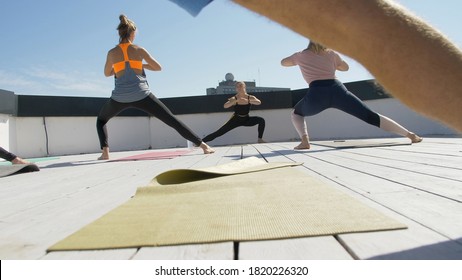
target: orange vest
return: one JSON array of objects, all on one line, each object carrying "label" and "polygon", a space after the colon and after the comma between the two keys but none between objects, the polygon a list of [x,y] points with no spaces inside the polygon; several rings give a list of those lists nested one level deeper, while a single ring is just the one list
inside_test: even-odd
[{"label": "orange vest", "polygon": [[131,45],[131,43],[122,43],[118,45],[122,50],[124,56],[124,60],[113,64],[114,73],[117,73],[123,70],[125,70],[125,65],[128,60],[129,63],[131,68],[133,69],[137,69],[142,70],[143,66],[142,61],[133,60],[129,60],[127,50],[129,45]]}]

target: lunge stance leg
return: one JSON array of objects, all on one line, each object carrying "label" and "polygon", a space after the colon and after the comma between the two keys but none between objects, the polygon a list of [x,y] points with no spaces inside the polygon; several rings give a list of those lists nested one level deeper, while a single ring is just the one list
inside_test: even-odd
[{"label": "lunge stance leg", "polygon": [[106,124],[110,119],[118,114],[125,109],[129,108],[129,103],[121,103],[110,99],[103,107],[98,115],[96,124],[101,150],[102,148],[102,155],[97,159],[101,160],[105,160],[109,159],[109,154],[108,135],[107,128]]},{"label": "lunge stance leg", "polygon": [[411,132],[393,120],[385,116],[379,114],[380,120],[380,128],[386,131],[394,133],[399,135],[404,136],[410,139],[412,143],[418,143],[422,141],[423,139],[419,136],[412,132]]},{"label": "lunge stance leg", "polygon": [[205,154],[213,153],[215,151],[207,145],[202,139],[193,132],[182,122],[159,100],[152,94],[142,100],[134,103],[131,105],[152,115],[160,120],[177,131],[182,137],[190,141],[196,145],[202,148]]},{"label": "lunge stance leg", "polygon": [[221,136],[235,128],[241,126],[241,123],[238,116],[233,115],[225,124],[216,131],[210,134],[203,138],[204,143],[205,142],[208,142],[213,140]]},{"label": "lunge stance leg", "polygon": [[258,125],[258,143],[264,143],[263,136],[265,128],[265,121],[262,117],[254,116],[250,116],[252,117],[248,117],[247,121],[242,124],[244,126],[248,126],[246,127]]},{"label": "lunge stance leg", "polygon": [[348,91],[342,85],[343,92],[340,91],[336,92],[335,98],[335,102],[334,107],[358,118],[370,124],[380,128],[386,131],[390,132],[406,137],[410,139],[412,143],[417,143],[422,141],[422,138],[415,134],[416,133],[411,132],[393,120],[385,116],[381,115],[377,113],[372,110],[367,106],[358,98]]},{"label": "lunge stance leg", "polygon": [[293,148],[296,149],[310,149],[309,137],[308,135],[306,123],[304,117],[297,114],[296,114],[294,110],[293,110],[291,114],[291,116],[292,122],[295,128],[301,139],[301,143],[295,147]]}]

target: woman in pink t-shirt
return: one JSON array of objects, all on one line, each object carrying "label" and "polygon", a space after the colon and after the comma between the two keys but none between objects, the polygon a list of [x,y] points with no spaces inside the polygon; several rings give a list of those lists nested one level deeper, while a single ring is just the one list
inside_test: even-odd
[{"label": "woman in pink t-shirt", "polygon": [[414,133],[409,131],[391,119],[375,112],[369,108],[358,98],[350,92],[347,89],[340,81],[336,79],[335,70],[346,71],[349,69],[348,64],[335,52],[318,43],[311,41],[307,49],[285,58],[281,61],[282,65],[288,67],[298,65],[304,78],[309,85],[308,93],[295,106],[291,115],[293,124],[301,138],[301,143],[294,148],[297,149],[309,149],[310,147],[308,132],[304,116],[312,116],[317,114],[328,108],[335,108],[352,115],[370,124],[390,132],[407,137],[414,143],[422,142],[422,138]]}]

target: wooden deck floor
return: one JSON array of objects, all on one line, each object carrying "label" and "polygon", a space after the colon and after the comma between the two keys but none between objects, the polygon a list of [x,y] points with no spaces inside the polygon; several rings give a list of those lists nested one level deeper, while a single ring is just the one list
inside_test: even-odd
[{"label": "wooden deck floor", "polygon": [[[388,138],[340,142],[313,142],[312,150],[300,152],[292,149],[296,143],[287,142],[217,147],[214,155],[202,155],[199,150],[171,159],[134,161],[106,162],[96,161],[97,154],[64,156],[37,162],[42,171],[0,178],[0,259],[164,259],[214,259],[218,260],[309,259],[323,260],[376,259],[462,259],[462,138],[425,138],[422,143],[410,145],[403,139],[392,139]],[[234,243],[230,242],[198,245],[155,247],[134,249],[46,253],[47,248],[62,239],[128,200],[135,192],[136,188],[145,185],[160,172],[176,168],[194,168],[218,165],[249,156],[257,156],[269,162],[304,162],[303,167],[297,167],[393,218],[406,224],[408,229],[402,230],[268,241]],[[148,151],[133,151],[112,153],[112,159],[144,153]],[[347,147],[349,143],[359,144],[359,147]],[[330,147],[334,144],[346,147]]]}]

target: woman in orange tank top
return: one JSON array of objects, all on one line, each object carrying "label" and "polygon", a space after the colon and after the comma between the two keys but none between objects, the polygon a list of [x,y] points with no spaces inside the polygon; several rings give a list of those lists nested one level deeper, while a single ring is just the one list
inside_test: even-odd
[{"label": "woman in orange tank top", "polygon": [[97,128],[102,154],[98,159],[103,160],[109,159],[109,155],[108,134],[106,125],[109,120],[124,110],[130,108],[135,108],[143,111],[157,118],[174,129],[183,137],[203,149],[205,154],[213,153],[215,151],[205,143],[183,123],[175,117],[167,107],[158,99],[153,95],[149,88],[144,70],[161,71],[161,65],[142,47],[132,44],[135,38],[136,28],[134,22],[128,19],[125,15],[121,15],[118,28],[119,34],[119,44],[108,52],[107,58],[104,69],[104,73],[106,77],[115,76],[115,87],[109,100],[102,108],[97,118]]}]

